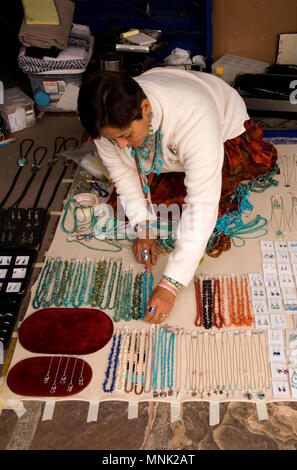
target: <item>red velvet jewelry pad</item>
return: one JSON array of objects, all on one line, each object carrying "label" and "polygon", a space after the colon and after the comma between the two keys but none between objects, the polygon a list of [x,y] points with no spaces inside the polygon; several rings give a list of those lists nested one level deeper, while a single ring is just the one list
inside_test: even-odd
[{"label": "red velvet jewelry pad", "polygon": [[113,335],[113,322],[105,313],[97,309],[73,308],[47,308],[35,312],[24,320],[20,328],[19,335],[19,341],[24,348],[34,353],[53,354],[70,354],[83,355],[93,353],[104,347]]},{"label": "red velvet jewelry pad", "polygon": [[[10,370],[7,376],[7,384],[11,391],[19,395],[35,397],[59,397],[70,396],[79,393],[90,383],[92,376],[92,369],[85,361],[79,358],[70,357],[66,371],[66,379],[65,384],[61,384],[60,380],[66,368],[67,357],[62,357],[59,368],[59,356],[54,357],[50,368],[48,381],[45,385],[44,379],[49,369],[51,357],[35,357],[25,359],[15,364]],[[56,381],[56,389],[55,393],[50,393],[54,380],[58,369]],[[73,382],[73,388],[71,392],[66,392],[71,379],[73,372],[72,384]],[[83,384],[79,386],[79,378],[83,376]]]}]

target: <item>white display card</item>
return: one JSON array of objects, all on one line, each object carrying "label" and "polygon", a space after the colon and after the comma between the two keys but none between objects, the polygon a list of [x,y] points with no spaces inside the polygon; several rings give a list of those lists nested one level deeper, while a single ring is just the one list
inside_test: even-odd
[{"label": "white display card", "polygon": [[293,314],[297,312],[297,304],[296,300],[286,300],[284,303],[284,308],[286,313],[290,313]]},{"label": "white display card", "polygon": [[263,262],[275,262],[276,260],[276,256],[274,252],[274,250],[267,250],[262,252],[262,256]]},{"label": "white display card", "polygon": [[284,287],[286,288],[282,288],[282,294],[284,301],[289,300],[297,300],[297,292],[295,288],[296,287]]},{"label": "white display card", "polygon": [[15,265],[27,265],[29,262],[30,257],[28,256],[17,256],[15,261]]},{"label": "white display card", "polygon": [[0,256],[0,263],[1,267],[3,265],[9,265],[11,262],[12,256]]},{"label": "white display card", "polygon": [[6,292],[11,293],[16,293],[20,291],[22,283],[12,282],[7,284]]},{"label": "white display card", "polygon": [[261,299],[261,300],[266,298],[266,294],[265,289],[264,287],[252,287],[251,290],[252,299],[259,300],[257,299]]},{"label": "white display card", "polygon": [[286,273],[288,274],[279,274],[279,278],[280,286],[283,287],[295,287],[293,275],[290,273]]},{"label": "white display card", "polygon": [[260,287],[264,286],[264,283],[262,274],[258,273],[249,273],[249,279],[250,287]]},{"label": "white display card", "polygon": [[262,265],[264,275],[265,274],[277,274],[277,267],[276,263],[263,263]]},{"label": "white display card", "polygon": [[25,278],[27,270],[27,268],[14,268],[13,271],[12,278]]},{"label": "white display card", "polygon": [[277,298],[281,299],[281,292],[280,288],[276,287],[268,287],[266,288],[267,292],[267,297],[270,298],[275,299],[273,298],[279,299]]},{"label": "white display card", "polygon": [[271,314],[270,317],[271,328],[274,328],[279,329],[277,328],[285,329],[286,327],[286,322],[285,315],[281,314]]},{"label": "white display card", "polygon": [[271,313],[279,313],[283,312],[283,307],[282,302],[280,298],[268,298],[268,312]]},{"label": "white display card", "polygon": [[267,309],[267,305],[266,300],[258,300],[256,301],[254,300],[252,301],[253,309],[254,314],[266,314],[268,313]]},{"label": "white display card", "polygon": [[281,330],[273,330],[269,329],[267,335],[268,333],[268,344],[272,346],[274,345],[278,345],[283,346],[284,344],[284,340],[283,331]]},{"label": "white display card", "polygon": [[6,269],[0,269],[0,279],[4,279],[6,276],[8,270]]},{"label": "white display card", "polygon": [[286,362],[285,354],[283,346],[276,345],[274,346],[269,346],[268,345],[270,362]]},{"label": "white display card", "polygon": [[291,394],[290,393],[289,385],[288,381],[283,381],[279,382],[273,381],[272,383],[273,389],[273,393],[274,397],[279,398],[290,398]]},{"label": "white display card", "polygon": [[255,325],[257,329],[269,329],[270,327],[270,322],[269,315],[263,315],[255,314]]},{"label": "white display card", "polygon": [[268,250],[272,250],[274,249],[274,245],[273,241],[261,240],[260,243],[261,250],[264,251]]},{"label": "white display card", "polygon": [[297,251],[297,241],[288,241],[288,249],[290,252],[295,251]]},{"label": "white display card", "polygon": [[283,274],[292,273],[292,271],[290,263],[278,263],[278,272],[279,274]]},{"label": "white display card", "polygon": [[264,282],[266,287],[279,287],[279,283],[278,276],[276,275],[269,274],[265,274],[264,277]]},{"label": "white display card", "polygon": [[286,241],[274,241],[274,247],[276,251],[288,251],[288,242]]},{"label": "white display card", "polygon": [[292,349],[293,347],[293,349],[297,348],[297,331],[296,329],[292,330],[288,329],[286,331],[286,347]]},{"label": "white display card", "polygon": [[270,364],[271,368],[272,380],[281,380],[286,381],[288,378],[288,368],[286,364],[284,363],[272,363]]},{"label": "white display card", "polygon": [[290,258],[289,253],[288,251],[281,250],[283,251],[277,251],[276,254],[276,258],[278,263],[288,263],[290,262]]}]

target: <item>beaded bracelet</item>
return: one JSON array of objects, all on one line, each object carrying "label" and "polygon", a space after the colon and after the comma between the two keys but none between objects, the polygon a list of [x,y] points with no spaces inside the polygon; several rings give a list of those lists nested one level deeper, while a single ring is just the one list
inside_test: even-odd
[{"label": "beaded bracelet", "polygon": [[178,291],[176,290],[171,286],[163,281],[162,281],[157,285],[168,290],[169,291],[175,296],[178,294]]}]

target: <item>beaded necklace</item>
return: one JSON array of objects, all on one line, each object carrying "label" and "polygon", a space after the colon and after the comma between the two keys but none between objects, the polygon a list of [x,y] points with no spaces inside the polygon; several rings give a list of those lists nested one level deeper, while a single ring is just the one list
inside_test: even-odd
[{"label": "beaded necklace", "polygon": [[142,187],[143,192],[146,198],[149,192],[149,187],[151,183],[152,179],[154,173],[160,174],[163,163],[162,158],[161,158],[163,154],[162,143],[163,134],[158,129],[156,133],[155,142],[155,148],[153,162],[150,169],[146,171],[142,164],[140,152],[138,147],[132,148],[131,152],[131,156],[135,159],[137,169]]},{"label": "beaded necklace", "polygon": [[[192,332],[191,336],[190,345],[190,360],[191,368],[192,370],[190,374],[190,378],[192,394],[193,397],[197,395],[197,332]],[[196,348],[194,345],[194,340],[196,340]]]},{"label": "beaded necklace", "polygon": [[85,304],[85,296],[86,292],[92,263],[87,260],[85,260],[84,264],[84,268],[83,279],[80,291],[78,298],[78,302],[76,304],[74,299],[73,303],[73,307],[78,308]]},{"label": "beaded necklace", "polygon": [[[111,393],[113,392],[116,378],[118,360],[119,356],[121,340],[122,336],[120,332],[119,336],[117,331],[113,336],[113,341],[111,351],[108,360],[108,364],[105,375],[105,379],[103,384],[103,388],[104,392]],[[112,380],[109,389],[108,387],[108,383],[110,379],[111,369],[113,368],[112,376]],[[118,339],[116,348],[115,350],[116,341]]]},{"label": "beaded necklace", "polygon": [[182,352],[182,342],[184,334],[184,330],[179,328],[176,328],[176,341],[177,345],[176,350],[176,368],[175,389],[178,395],[181,389],[181,384],[183,368],[182,357],[183,359]]},{"label": "beaded necklace", "polygon": [[68,272],[70,267],[69,262],[67,259],[64,264],[64,268],[63,270],[62,277],[58,291],[54,300],[56,307],[63,305],[66,292],[67,281],[68,277]]},{"label": "beaded necklace", "polygon": [[122,339],[120,348],[118,366],[118,371],[116,379],[115,387],[115,391],[118,392],[119,391],[119,387],[123,371],[124,354],[125,348],[126,348],[129,341],[129,335],[127,327],[125,326],[121,331],[122,335]]},{"label": "beaded necklace", "polygon": [[69,268],[67,277],[67,281],[66,286],[68,286],[65,293],[64,304],[65,308],[66,307],[70,306],[71,290],[72,284],[72,279],[74,275],[75,270],[77,267],[77,260],[71,260],[71,262]]},{"label": "beaded necklace", "polygon": [[[142,394],[144,389],[144,374],[146,355],[146,350],[147,334],[144,328],[141,333],[142,333],[139,339],[138,352],[137,356],[136,371],[136,375],[134,388],[134,392],[137,396],[138,395]],[[139,390],[138,381],[138,377],[140,377],[140,388]],[[141,351],[142,349],[142,359],[140,359]]]},{"label": "beaded necklace", "polygon": [[120,282],[122,271],[122,259],[120,259],[120,264],[118,272],[117,281],[117,285],[115,293],[113,305],[109,307],[110,310],[114,310],[116,307],[118,297],[120,288],[121,286]]},{"label": "beaded necklace", "polygon": [[161,328],[159,328],[158,335],[158,341],[155,337],[154,353],[153,358],[153,396],[155,399],[159,395],[157,391],[158,385],[158,381],[159,361],[160,344],[161,336]]},{"label": "beaded necklace", "polygon": [[153,324],[153,328],[152,326],[149,331],[149,335],[147,343],[146,360],[145,380],[144,381],[144,391],[145,393],[149,393],[151,391],[152,385],[153,362],[153,355],[155,340],[155,328]]},{"label": "beaded necklace", "polygon": [[160,389],[161,387],[160,397],[166,397],[165,387],[166,381],[166,364],[167,344],[167,329],[163,328],[162,330],[161,343],[161,358],[160,356],[161,364],[161,372]]},{"label": "beaded necklace", "polygon": [[[190,370],[190,347],[191,333],[190,331],[186,331],[185,334],[185,340],[186,360],[186,370],[185,387],[185,391],[187,391],[187,392],[191,390],[190,375],[191,371]],[[189,339],[189,341],[186,340]]]},{"label": "beaded necklace", "polygon": [[194,284],[195,288],[196,302],[196,307],[197,311],[196,318],[194,324],[198,327],[202,326],[203,320],[202,298],[201,291],[201,282],[199,276],[195,276]]},{"label": "beaded necklace", "polygon": [[35,295],[32,303],[33,307],[33,308],[38,309],[40,308],[40,303],[39,296],[41,295],[43,279],[45,275],[46,271],[47,272],[50,261],[48,259],[43,269],[42,270],[38,283],[35,293]]},{"label": "beaded necklace", "polygon": [[[112,267],[111,275],[108,286],[107,298],[104,307],[102,306],[103,310],[108,309],[110,309],[110,303],[113,290],[114,286],[115,278],[117,273],[118,265],[118,261],[114,259]],[[102,300],[102,304],[103,304],[103,298]]]},{"label": "beaded necklace", "polygon": [[173,396],[173,386],[174,366],[174,350],[175,338],[175,334],[176,333],[172,332],[171,333],[169,341],[168,349],[167,362],[168,360],[167,367],[167,380],[168,392],[168,396]]},{"label": "beaded necklace", "polygon": [[[139,336],[139,332],[136,331],[138,330],[133,330],[132,335],[131,347],[129,350],[129,354],[128,352],[129,359],[126,376],[125,387],[125,392],[128,393],[132,392],[135,378],[136,364],[137,357]],[[130,381],[130,388],[128,391],[128,385]],[[131,371],[131,374],[128,373]]]}]

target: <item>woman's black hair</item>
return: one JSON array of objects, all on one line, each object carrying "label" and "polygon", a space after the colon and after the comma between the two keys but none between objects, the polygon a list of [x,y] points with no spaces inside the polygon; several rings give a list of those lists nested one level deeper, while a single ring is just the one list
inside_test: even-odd
[{"label": "woman's black hair", "polygon": [[130,125],[132,121],[142,119],[142,112],[141,103],[146,97],[143,91],[136,81],[127,74],[118,72],[97,72],[88,78],[86,82],[81,86],[78,97],[78,110],[81,122],[83,126],[92,138],[100,138],[102,129],[105,125],[120,129],[125,129]]}]

